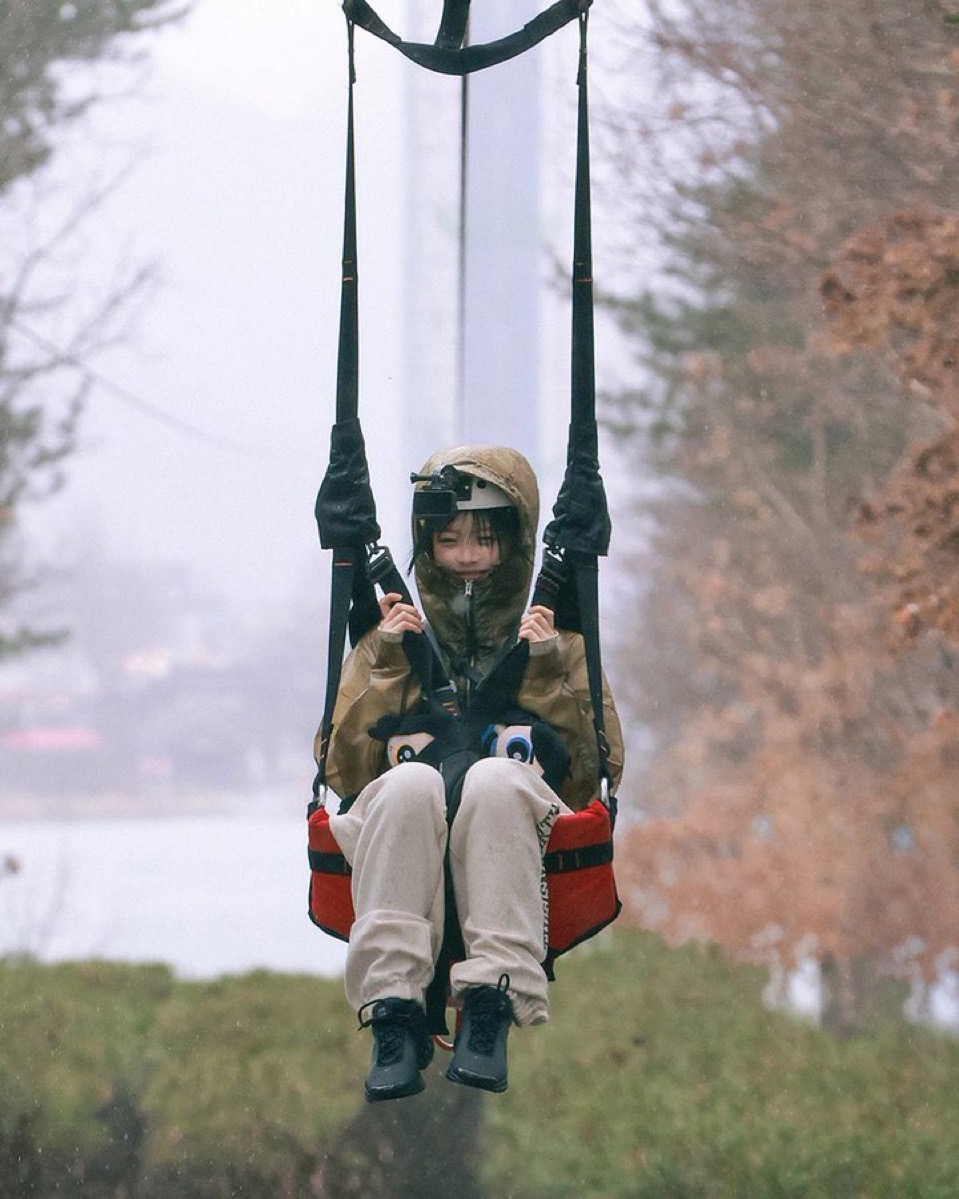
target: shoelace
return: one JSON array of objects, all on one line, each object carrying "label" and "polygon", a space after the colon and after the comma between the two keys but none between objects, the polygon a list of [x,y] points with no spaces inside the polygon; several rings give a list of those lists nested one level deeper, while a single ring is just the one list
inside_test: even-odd
[{"label": "shoelace", "polygon": [[392,1020],[374,1022],[373,1027],[377,1042],[377,1065],[386,1066],[395,1063],[402,1055],[404,1037],[402,1028],[398,1023]]},{"label": "shoelace", "polygon": [[[358,1025],[361,1030],[372,1026],[375,1035],[377,1055],[375,1063],[379,1066],[387,1066],[396,1062],[402,1055],[405,1029],[412,1027],[409,1015],[394,1012],[378,1016],[376,1012],[377,1000],[362,1007],[358,1015]],[[370,1016],[364,1015],[368,1008],[372,1009]]]},{"label": "shoelace", "polygon": [[496,988],[488,987],[479,989],[470,1003],[470,1025],[469,1050],[486,1056],[492,1052],[498,1032],[505,1018],[509,1019],[510,1005],[506,992],[509,985],[509,976],[502,975]]}]

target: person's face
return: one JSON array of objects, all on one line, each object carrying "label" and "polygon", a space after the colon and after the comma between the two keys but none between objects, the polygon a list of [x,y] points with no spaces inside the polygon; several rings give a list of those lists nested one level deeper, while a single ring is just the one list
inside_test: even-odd
[{"label": "person's face", "polygon": [[474,581],[481,578],[501,562],[500,545],[486,522],[474,519],[474,513],[464,512],[456,516],[445,529],[433,535],[433,559],[438,566],[454,574],[464,581]]}]

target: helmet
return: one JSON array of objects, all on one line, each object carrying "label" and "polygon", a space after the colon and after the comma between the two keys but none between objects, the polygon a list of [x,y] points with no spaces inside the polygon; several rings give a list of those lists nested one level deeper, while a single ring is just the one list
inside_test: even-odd
[{"label": "helmet", "polygon": [[454,466],[446,466],[429,474],[411,474],[411,483],[425,485],[416,487],[413,499],[413,518],[443,518],[450,519],[460,512],[497,508],[514,507],[514,502],[504,490],[491,481],[472,475]]}]

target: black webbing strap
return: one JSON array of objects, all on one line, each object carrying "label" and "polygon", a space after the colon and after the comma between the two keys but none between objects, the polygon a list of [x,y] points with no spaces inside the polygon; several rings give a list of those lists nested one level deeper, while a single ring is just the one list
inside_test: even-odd
[{"label": "black webbing strap", "polygon": [[[452,716],[460,715],[455,691],[450,682],[437,646],[426,633],[421,634],[406,632],[402,643],[405,655],[420,683],[422,694],[433,710]],[[403,602],[412,603],[412,598],[406,583],[387,548],[378,545],[369,552],[368,568],[371,581],[382,587],[385,592],[397,592],[402,598]]]},{"label": "black webbing strap", "polygon": [[544,557],[544,561],[533,592],[532,603],[548,606],[557,614],[556,625],[561,628],[574,628],[574,621],[561,619],[564,614],[575,614],[575,626],[583,638],[593,723],[597,747],[599,780],[610,784],[609,745],[605,728],[598,589],[598,559],[596,555],[567,554],[564,550],[548,548]]},{"label": "black webbing strap", "polygon": [[544,532],[546,547],[532,602],[545,604],[555,611],[557,626],[581,631],[584,642],[602,795],[606,797],[609,781],[609,749],[605,726],[598,601],[598,557],[608,552],[610,525],[604,488],[599,470],[595,394],[595,361],[592,262],[587,47],[588,13],[580,13],[577,144],[572,285],[571,413],[565,478],[554,508],[554,517]]},{"label": "black webbing strap", "polygon": [[588,18],[584,13],[580,19],[580,49],[578,79],[578,119],[572,286],[571,368],[571,411],[565,476],[544,535],[546,545],[573,553],[605,556],[608,551],[611,529],[605,492],[599,468],[596,413],[588,103],[587,37]]},{"label": "black webbing strap", "polygon": [[469,10],[470,0],[445,0],[443,12],[435,43],[437,46],[449,49],[460,49],[466,37],[469,21]]},{"label": "black webbing strap", "polygon": [[547,874],[567,873],[605,865],[613,861],[614,853],[612,841],[609,840],[573,849],[551,851],[544,855],[544,868]]},{"label": "black webbing strap", "polygon": [[594,557],[573,561],[571,567],[581,618],[594,728],[596,737],[600,780],[609,783],[609,768],[608,764],[609,748],[605,727],[599,624],[598,589],[598,560]]},{"label": "black webbing strap", "polygon": [[[318,493],[315,512],[321,544],[326,548],[333,548],[325,704],[320,729],[320,746],[314,796],[326,785],[326,766],[335,705],[340,680],[352,599],[364,533],[354,534],[353,485],[357,465],[365,464],[365,448],[357,418],[358,396],[358,326],[353,98],[354,74],[353,28],[348,27],[348,105],[343,258],[336,395],[336,422],[331,439],[330,467]],[[360,545],[342,545],[342,539],[359,539]]]},{"label": "black webbing strap", "polygon": [[314,784],[314,796],[318,795],[321,788],[326,786],[326,766],[333,721],[333,713],[339,687],[356,565],[356,552],[351,549],[334,552],[331,586],[331,598],[327,655],[327,673],[325,705],[320,730],[320,751],[318,757],[318,771]]},{"label": "black webbing strap", "polygon": [[336,421],[356,419],[358,412],[358,278],[356,214],[354,111],[355,60],[354,49],[354,25],[348,20],[348,101],[343,253],[336,401]]},{"label": "black webbing strap", "polygon": [[[572,286],[571,369],[571,432],[580,453],[586,448],[592,451],[598,471],[598,442],[596,420],[593,274],[588,86],[588,14],[584,12],[579,19],[579,58],[577,78],[578,100]],[[605,553],[608,547],[592,547],[594,552]]]},{"label": "black webbing strap", "polygon": [[405,41],[385,24],[366,0],[343,0],[343,9],[350,21],[391,45],[418,65],[435,72],[456,76],[461,76],[502,63],[527,51],[585,12],[593,0],[558,0],[519,30],[505,37],[488,43],[472,46],[460,46],[465,32],[464,7],[468,15],[468,5],[447,2],[436,45]]},{"label": "black webbing strap", "polygon": [[[358,415],[359,344],[354,112],[355,59],[353,22],[348,20],[348,98],[341,296],[336,387],[336,418],[331,433],[329,464],[316,500],[316,519],[322,547],[333,550],[326,697],[320,735],[318,771],[314,785],[316,795],[326,784],[326,765],[334,711],[348,630],[352,645],[380,619],[374,586],[399,593],[405,602],[411,602],[410,593],[387,548],[378,545],[380,533],[370,481],[365,445]],[[446,712],[450,709],[449,689],[426,638],[408,632],[403,639],[403,649],[425,697]]]},{"label": "black webbing strap", "polygon": [[341,875],[346,876],[352,874],[352,869],[342,853],[332,853],[313,850],[308,850],[308,862],[311,870],[318,873],[329,875]]}]

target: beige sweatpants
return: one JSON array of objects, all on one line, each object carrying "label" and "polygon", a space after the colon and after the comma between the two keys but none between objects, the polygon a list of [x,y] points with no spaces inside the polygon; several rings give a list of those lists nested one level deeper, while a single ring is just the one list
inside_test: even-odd
[{"label": "beige sweatpants", "polygon": [[352,868],[352,893],[356,918],[348,947],[345,981],[348,1002],[357,1010],[374,1000],[392,997],[422,1002],[442,943],[445,911],[444,862],[447,848],[466,957],[452,968],[450,982],[454,999],[475,985],[496,985],[502,974],[508,974],[514,1014],[518,1025],[542,1024],[548,1017],[547,981],[542,966],[546,951],[546,914],[542,855],[553,819],[569,809],[528,765],[508,759],[488,757],[471,766],[464,781],[461,803],[451,829],[447,827],[444,787],[439,772],[427,765],[410,761],[395,767],[365,787],[347,813],[331,817],[331,830]]}]

